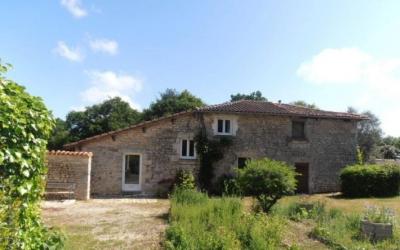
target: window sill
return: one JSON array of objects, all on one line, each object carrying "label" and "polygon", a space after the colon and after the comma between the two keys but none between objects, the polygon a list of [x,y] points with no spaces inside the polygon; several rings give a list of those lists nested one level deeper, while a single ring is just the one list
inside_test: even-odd
[{"label": "window sill", "polygon": [[185,157],[181,156],[180,159],[183,160],[195,160],[198,158],[196,157]]},{"label": "window sill", "polygon": [[231,133],[218,133],[218,132],[214,135],[221,136],[233,136],[233,134]]}]

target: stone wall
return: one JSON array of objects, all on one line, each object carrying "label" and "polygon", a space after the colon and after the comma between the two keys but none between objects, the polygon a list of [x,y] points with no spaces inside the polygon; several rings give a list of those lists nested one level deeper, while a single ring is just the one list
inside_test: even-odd
[{"label": "stone wall", "polygon": [[[306,140],[300,141],[291,139],[292,120],[297,118],[278,116],[252,115],[240,115],[237,117],[238,123],[238,129],[235,136],[233,136],[233,145],[226,151],[224,159],[217,164],[216,172],[217,176],[233,170],[237,165],[237,161],[239,157],[255,159],[266,157],[287,162],[292,165],[296,163],[309,163],[309,191],[312,193],[338,191],[340,187],[339,182],[339,175],[340,169],[347,165],[354,163],[356,154],[356,122],[330,119],[313,119],[309,118],[305,119],[305,128]],[[213,121],[220,116],[211,114],[205,116],[205,122],[209,136],[214,136],[214,132],[212,126]]]},{"label": "stone wall", "polygon": [[127,154],[139,154],[141,157],[141,174],[140,179],[141,193],[146,194],[164,194],[170,189],[176,175],[177,169],[190,169],[197,172],[198,166],[198,160],[194,159],[180,159],[180,151],[181,139],[192,139],[199,128],[198,118],[194,115],[190,113],[179,117],[165,119],[146,125],[122,132],[116,135],[103,137],[86,143],[81,146],[80,150],[93,152],[93,158],[91,178],[91,192],[95,195],[117,195],[124,192],[122,183],[123,165],[123,157]]},{"label": "stone wall", "polygon": [[56,151],[49,151],[46,158],[48,169],[47,179],[47,183],[75,184],[74,197],[79,200],[85,200],[90,199],[90,181],[91,167],[92,153],[84,152]]},{"label": "stone wall", "polygon": [[[233,137],[233,144],[226,152],[224,158],[216,164],[216,176],[233,170],[237,165],[238,157],[249,157],[253,159],[265,157],[285,161],[291,164],[300,163],[309,163],[309,189],[311,193],[339,191],[339,180],[338,175],[341,168],[355,162],[356,146],[356,122],[337,119],[320,119],[302,118],[305,122],[305,131],[307,140],[297,141],[291,138],[292,119],[299,119],[290,117],[244,114],[238,115],[224,114],[223,117],[231,116],[234,121],[235,131]],[[106,195],[122,194],[123,157],[127,154],[140,154],[142,159],[140,184],[142,194],[158,194],[167,192],[174,180],[177,169],[191,169],[196,172],[199,167],[199,159],[180,159],[180,139],[192,139],[202,126],[206,128],[209,137],[214,137],[215,121],[220,115],[208,113],[204,114],[189,113],[175,117],[162,119],[158,121],[146,124],[112,135],[104,136],[81,144],[75,150],[94,152],[91,176],[91,194]]]}]

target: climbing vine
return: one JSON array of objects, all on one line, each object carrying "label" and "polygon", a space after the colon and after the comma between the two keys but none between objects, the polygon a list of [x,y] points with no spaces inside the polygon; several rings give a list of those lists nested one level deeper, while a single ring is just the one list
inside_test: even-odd
[{"label": "climbing vine", "polygon": [[214,176],[214,164],[223,158],[225,149],[229,147],[232,143],[232,138],[225,136],[219,136],[213,139],[209,139],[205,128],[202,128],[195,137],[197,155],[199,156],[200,163],[199,176],[199,180],[201,188],[210,191],[211,187],[212,187],[211,183]]},{"label": "climbing vine", "polygon": [[0,64],[0,249],[38,249],[59,248],[62,244],[61,238],[57,234],[51,233],[44,227],[40,220],[40,202],[44,189],[44,184],[46,169],[44,162],[47,141],[53,127],[53,119],[51,113],[47,109],[40,98],[31,96],[26,92],[25,88],[2,76],[11,66]]}]

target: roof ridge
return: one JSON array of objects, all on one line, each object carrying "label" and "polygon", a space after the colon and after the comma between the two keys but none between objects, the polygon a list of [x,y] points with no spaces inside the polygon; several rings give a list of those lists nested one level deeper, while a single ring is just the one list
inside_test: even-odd
[{"label": "roof ridge", "polygon": [[51,150],[46,152],[48,153],[46,154],[51,155],[56,155],[73,156],[85,156],[90,157],[94,154],[91,152],[79,151],[75,151],[57,150]]}]

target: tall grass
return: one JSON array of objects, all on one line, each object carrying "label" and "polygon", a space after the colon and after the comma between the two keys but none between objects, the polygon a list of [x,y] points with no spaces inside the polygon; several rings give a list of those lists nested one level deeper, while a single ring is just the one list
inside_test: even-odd
[{"label": "tall grass", "polygon": [[345,213],[336,208],[327,209],[323,202],[300,202],[302,201],[290,203],[285,206],[277,206],[273,212],[292,220],[299,222],[306,220],[313,223],[314,227],[309,236],[318,240],[333,249],[358,249],[373,250],[400,249],[400,234],[398,226],[395,223],[394,237],[391,239],[378,242],[373,242],[361,236],[360,229],[360,224],[363,217],[362,213]]},{"label": "tall grass", "polygon": [[165,247],[168,249],[275,249],[280,245],[285,222],[279,217],[271,217],[262,213],[258,214],[248,214],[243,212],[243,207],[239,198],[209,198],[206,194],[192,190],[187,190],[177,189],[171,197],[170,225],[166,232],[166,238]]}]

